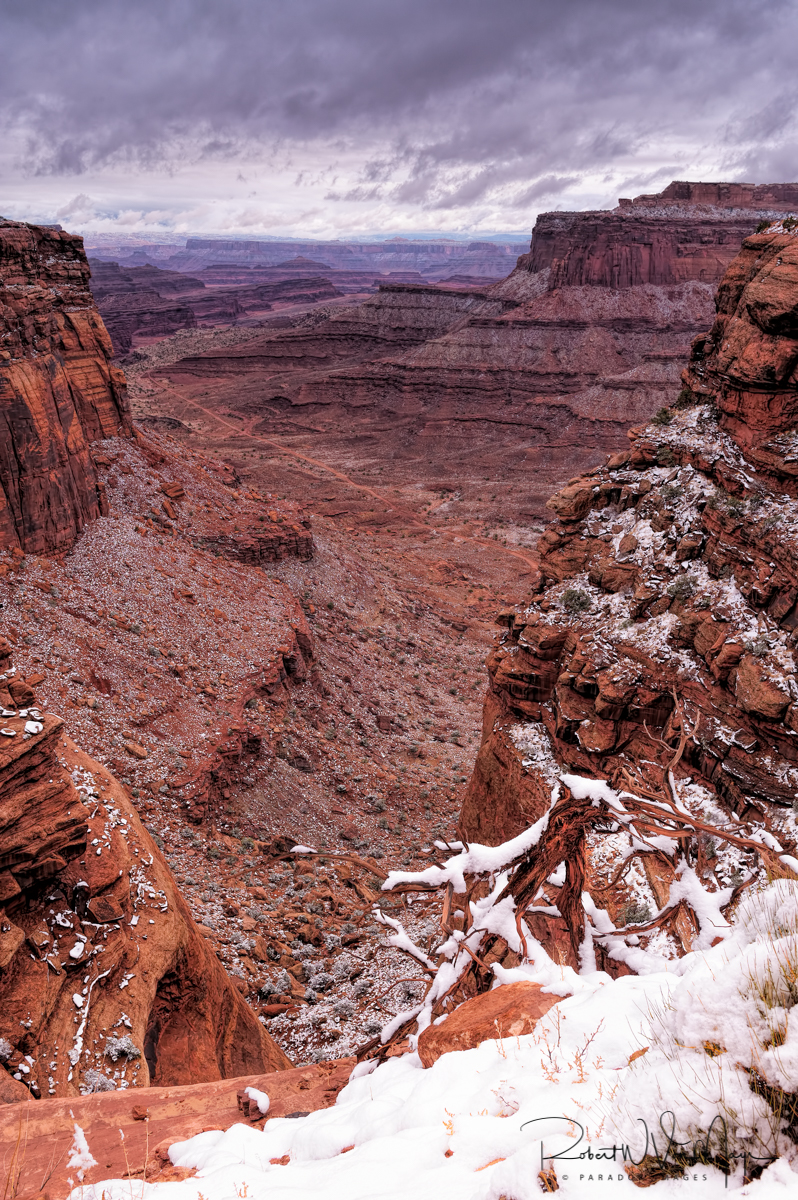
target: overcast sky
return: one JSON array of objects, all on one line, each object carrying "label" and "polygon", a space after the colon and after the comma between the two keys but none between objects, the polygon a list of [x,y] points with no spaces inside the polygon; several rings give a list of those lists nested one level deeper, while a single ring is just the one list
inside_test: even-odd
[{"label": "overcast sky", "polygon": [[778,181],[798,180],[798,72],[798,2],[788,0],[0,0],[0,214],[15,218],[56,220],[75,231],[264,234],[322,237],[435,230],[468,233],[529,230],[540,210],[614,206],[618,196],[659,190],[673,178]]}]

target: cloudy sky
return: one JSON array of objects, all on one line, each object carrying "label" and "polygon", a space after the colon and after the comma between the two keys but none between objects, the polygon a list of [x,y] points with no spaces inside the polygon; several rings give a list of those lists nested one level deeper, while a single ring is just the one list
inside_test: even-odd
[{"label": "cloudy sky", "polygon": [[68,0],[0,0],[0,214],[17,218],[58,221],[76,231],[340,237],[432,231],[466,234],[529,230],[538,210],[614,206],[618,196],[659,190],[673,178],[778,181],[798,180],[798,77],[795,70],[798,16],[795,0]]}]

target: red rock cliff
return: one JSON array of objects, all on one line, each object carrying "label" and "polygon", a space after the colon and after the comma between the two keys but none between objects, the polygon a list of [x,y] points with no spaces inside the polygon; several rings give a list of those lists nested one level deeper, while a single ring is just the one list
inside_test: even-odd
[{"label": "red rock cliff", "polygon": [[[572,480],[548,502],[556,520],[540,539],[541,589],[525,606],[501,615],[506,627],[489,659],[490,684],[481,746],[461,820],[467,838],[498,843],[542,817],[563,770],[608,781],[616,788],[678,809],[696,840],[682,849],[706,888],[736,890],[761,877],[757,847],[764,844],[796,858],[794,811],[798,771],[798,681],[795,656],[798,639],[798,506],[795,485],[798,336],[798,223],[787,220],[746,241],[718,291],[718,317],[711,333],[696,342],[682,395],[655,423],[630,430],[631,449],[611,455],[605,465]],[[599,900],[623,924],[629,903],[654,911],[665,905],[677,863],[666,855],[649,856],[630,894],[620,875],[611,889],[607,881],[626,859],[597,829],[582,847]],[[695,930],[676,923],[683,948],[689,946]],[[699,833],[711,823],[715,836]]]},{"label": "red rock cliff", "polygon": [[25,1098],[25,1086],[36,1096],[68,1096],[120,1087],[184,1084],[280,1069],[290,1065],[235,988],[194,921],[155,842],[139,820],[128,791],[106,770],[66,739],[61,719],[18,707],[30,703],[32,691],[10,667],[10,645],[0,641],[0,702],[7,713],[0,738],[0,1101]]},{"label": "red rock cliff", "polygon": [[760,214],[681,210],[651,212],[643,207],[610,212],[542,213],[536,223],[530,255],[519,261],[535,273],[552,267],[551,287],[584,286],[625,288],[647,284],[662,286],[694,281],[715,284],[739,249],[742,240],[755,230]]},{"label": "red rock cliff", "polygon": [[88,286],[90,272],[80,238],[52,228],[0,220],[0,546],[41,553],[68,549],[86,521],[101,515],[104,503],[88,447],[93,440],[132,433],[123,373],[111,363],[113,350]]},{"label": "red rock cliff", "polygon": [[745,449],[756,466],[768,473],[794,496],[798,479],[795,426],[798,414],[798,223],[794,218],[772,224],[768,231],[748,238],[717,291],[717,318],[708,336],[696,338],[685,382],[694,393],[715,403],[721,414],[721,423]]},{"label": "red rock cliff", "polygon": [[622,207],[660,207],[685,205],[708,205],[723,208],[769,210],[790,212],[798,208],[798,183],[782,183],[758,185],[746,183],[674,181],[660,193],[641,195],[632,199],[621,199],[618,204]]}]

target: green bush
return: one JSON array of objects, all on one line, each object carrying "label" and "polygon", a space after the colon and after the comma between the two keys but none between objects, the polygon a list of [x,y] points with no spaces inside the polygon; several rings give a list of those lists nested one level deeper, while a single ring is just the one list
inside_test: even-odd
[{"label": "green bush", "polygon": [[640,902],[630,901],[622,908],[620,916],[621,924],[625,926],[632,925],[641,925],[646,923],[651,920],[652,915],[648,905]]},{"label": "green bush", "polygon": [[693,595],[694,589],[693,581],[686,575],[682,575],[672,582],[666,589],[668,594],[673,597],[679,599],[686,599]]},{"label": "green bush", "polygon": [[670,409],[666,407],[662,407],[652,419],[652,424],[660,426],[667,426],[673,421],[673,414]]},{"label": "green bush", "polygon": [[703,402],[703,398],[694,392],[689,387],[684,386],[679,393],[673,407],[677,409],[682,409],[695,406]]},{"label": "green bush", "polygon": [[591,598],[587,592],[580,588],[570,587],[563,592],[561,599],[561,604],[564,610],[571,614],[575,614],[589,610],[592,606]]}]

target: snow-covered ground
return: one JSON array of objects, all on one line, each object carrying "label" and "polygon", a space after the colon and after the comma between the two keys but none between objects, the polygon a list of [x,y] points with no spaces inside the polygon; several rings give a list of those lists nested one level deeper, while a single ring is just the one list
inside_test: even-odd
[{"label": "snow-covered ground", "polygon": [[[634,1186],[626,1171],[647,1153],[673,1163],[677,1148],[699,1158],[727,1153],[735,1164],[730,1176],[701,1162],[653,1185],[653,1196],[721,1197],[731,1192],[761,1200],[784,1200],[798,1189],[798,1152],[779,1126],[785,1123],[749,1085],[752,1069],[768,1084],[794,1094],[798,1086],[798,1032],[790,1017],[798,996],[798,883],[782,880],[748,896],[739,906],[729,933],[719,945],[672,962],[665,971],[613,980],[603,972],[576,973],[548,962],[520,969],[557,992],[572,991],[548,1012],[531,1035],[485,1042],[476,1049],[446,1054],[427,1070],[414,1052],[376,1067],[362,1063],[334,1107],[300,1119],[272,1118],[262,1132],[241,1123],[224,1132],[206,1132],[170,1148],[175,1165],[197,1168],[197,1176],[181,1182],[150,1184],[121,1179],[74,1190],[70,1200],[234,1200],[261,1196],[276,1200],[408,1200],[531,1200],[541,1195],[540,1172],[554,1170],[562,1197],[603,1197]],[[746,1162],[766,1161],[778,1154],[759,1179],[745,1184]],[[497,971],[507,982],[520,974]]]}]

